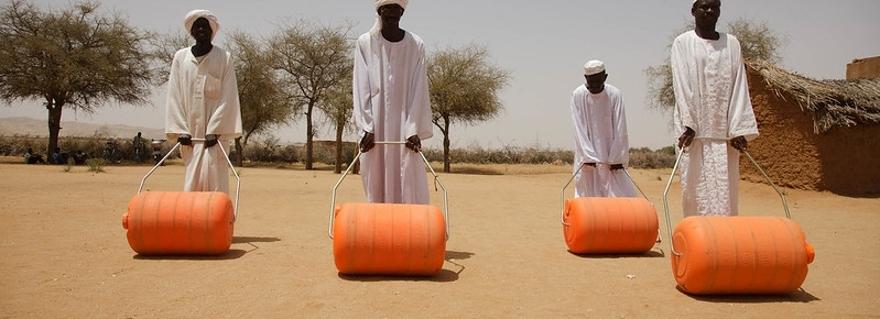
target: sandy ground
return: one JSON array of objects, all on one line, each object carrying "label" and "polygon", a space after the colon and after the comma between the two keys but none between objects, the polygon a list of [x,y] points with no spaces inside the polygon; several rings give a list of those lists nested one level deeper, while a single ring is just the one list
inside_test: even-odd
[{"label": "sandy ground", "polygon": [[[0,317],[106,318],[175,317],[433,317],[450,318],[473,317],[748,317],[783,318],[818,317],[835,318],[880,316],[880,198],[854,199],[823,193],[789,190],[793,216],[802,226],[818,254],[802,290],[790,296],[695,298],[676,291],[668,260],[659,254],[664,246],[645,256],[579,257],[566,252],[559,220],[559,189],[568,177],[563,174],[505,176],[446,175],[442,177],[450,190],[452,235],[443,272],[435,278],[343,278],[337,274],[332,258],[331,243],[326,234],[329,191],[337,176],[329,172],[244,168],[242,174],[244,181],[240,215],[231,252],[220,258],[145,258],[135,255],[128,246],[119,220],[146,167],[109,167],[107,173],[94,175],[80,167],[63,174],[61,167],[0,166]],[[783,214],[779,200],[768,186],[743,183],[742,214]],[[636,171],[632,173],[657,206],[662,208],[663,171]],[[182,166],[164,167],[148,186],[155,190],[177,190],[182,180]],[[360,201],[363,197],[357,175],[343,185],[340,201]],[[672,195],[673,220],[679,220],[678,191]]]}]

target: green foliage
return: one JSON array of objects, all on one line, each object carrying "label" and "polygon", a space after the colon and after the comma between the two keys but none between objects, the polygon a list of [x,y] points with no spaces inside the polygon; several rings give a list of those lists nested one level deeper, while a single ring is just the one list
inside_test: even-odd
[{"label": "green foliage", "polygon": [[498,115],[502,109],[502,105],[498,95],[500,90],[507,84],[510,78],[508,72],[491,63],[488,50],[480,46],[472,45],[461,48],[442,50],[433,53],[430,58],[427,71],[431,89],[431,101],[434,123],[442,130],[446,129],[441,123],[445,120],[467,124],[473,124],[491,119]]},{"label": "green foliage", "polygon": [[317,130],[314,122],[315,108],[324,107],[329,95],[350,78],[352,70],[352,61],[351,54],[353,47],[349,37],[350,27],[320,26],[304,22],[284,26],[269,42],[272,68],[278,71],[284,91],[291,93],[292,105],[303,108],[306,121],[306,155],[304,160],[306,169],[312,169],[313,157],[313,140]]},{"label": "green foliage", "polygon": [[170,74],[170,69],[173,62],[174,55],[181,49],[190,47],[194,40],[186,33],[181,31],[165,35],[151,38],[151,43],[152,49],[151,54],[154,60],[153,71],[154,69],[154,85],[161,85],[167,82]]},{"label": "green foliage", "polygon": [[89,172],[98,173],[103,173],[105,172],[104,167],[105,163],[104,159],[98,158],[91,158],[86,160],[86,165],[87,165],[89,169],[88,170]]},{"label": "green foliage", "polygon": [[427,73],[430,84],[430,97],[433,116],[432,121],[444,135],[444,172],[450,172],[449,150],[451,125],[456,122],[466,125],[471,125],[494,118],[501,112],[502,106],[499,96],[500,91],[508,82],[510,78],[508,72],[491,63],[488,50],[483,46],[471,45],[462,48],[441,50],[434,53],[430,57],[427,69]]},{"label": "green foliage", "polygon": [[67,8],[53,11],[45,11],[25,0],[12,0],[0,8],[0,91],[0,98],[9,103],[20,100],[41,100],[48,111],[49,137],[47,152],[52,150],[57,144],[62,110],[68,108],[90,113],[99,105],[111,100],[123,103],[145,103],[151,88],[152,71],[150,64],[152,56],[147,49],[151,35],[136,29],[120,16],[102,16],[97,13],[98,3],[85,1],[70,4]]},{"label": "green foliage", "polygon": [[[134,155],[134,148],[130,139],[123,139],[109,138],[101,134],[96,134],[90,137],[61,137],[58,144],[60,149],[64,152],[71,154],[77,151],[83,151],[87,158],[103,158],[106,149],[108,140],[113,142],[116,148],[117,159],[124,160],[131,160]],[[22,156],[28,148],[32,148],[35,152],[40,153],[37,150],[45,149],[47,142],[45,137],[41,137],[24,135],[15,135],[11,136],[0,136],[0,156]],[[165,144],[162,148],[163,153],[169,151],[172,145]],[[45,154],[39,154],[46,158]]]},{"label": "green foliage", "polygon": [[73,158],[69,158],[63,169],[63,172],[68,173],[73,169],[71,168],[75,165],[75,161]]},{"label": "green foliage", "polygon": [[243,134],[243,144],[247,146],[250,136],[262,134],[277,126],[285,124],[294,119],[301,110],[291,101],[288,95],[283,89],[278,75],[271,66],[271,53],[265,44],[242,32],[231,32],[229,50],[235,57],[235,65],[241,109]]}]

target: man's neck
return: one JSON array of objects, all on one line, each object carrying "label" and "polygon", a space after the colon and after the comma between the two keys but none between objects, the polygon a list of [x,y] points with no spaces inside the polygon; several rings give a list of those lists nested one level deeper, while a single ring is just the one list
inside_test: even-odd
[{"label": "man's neck", "polygon": [[211,42],[203,43],[198,42],[191,48],[191,52],[192,52],[194,56],[199,57],[206,55],[212,50],[213,46]]},{"label": "man's neck", "polygon": [[596,94],[600,94],[604,92],[605,90],[605,85],[602,86],[600,90],[599,88],[596,92],[593,92],[590,88],[585,85],[585,87],[587,87],[588,92],[595,95]]},{"label": "man's neck", "polygon": [[391,42],[397,42],[402,41],[405,36],[405,31],[401,29],[397,26],[383,26],[381,33],[383,37],[387,40]]},{"label": "man's neck", "polygon": [[714,27],[707,27],[701,28],[699,27],[695,28],[695,32],[700,38],[710,40],[719,40],[720,38],[720,33],[717,32]]}]

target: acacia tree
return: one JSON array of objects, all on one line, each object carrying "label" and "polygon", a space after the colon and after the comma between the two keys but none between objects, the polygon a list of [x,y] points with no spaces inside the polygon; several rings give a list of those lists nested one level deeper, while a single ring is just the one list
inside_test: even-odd
[{"label": "acacia tree", "polygon": [[66,108],[91,113],[99,106],[111,100],[129,104],[145,103],[151,87],[152,71],[150,67],[152,56],[147,49],[152,34],[139,31],[118,15],[108,16],[97,14],[98,3],[86,1],[73,4],[67,8],[55,11],[44,11],[34,5],[23,0],[12,0],[0,9],[0,94],[0,98],[10,103],[19,100],[41,100],[48,113],[49,139],[47,153],[51,153],[57,147],[62,111]]},{"label": "acacia tree", "polygon": [[167,82],[170,74],[170,69],[176,52],[183,48],[187,48],[193,45],[194,41],[190,35],[181,31],[160,36],[154,37],[152,43],[153,50],[152,53],[154,57],[155,83],[158,86]]},{"label": "acacia tree", "polygon": [[281,81],[287,92],[291,92],[296,103],[303,106],[306,123],[306,151],[305,168],[309,170],[313,169],[313,141],[316,131],[314,120],[316,108],[322,105],[331,90],[341,82],[350,77],[352,44],[348,38],[350,27],[318,26],[302,22],[287,26],[277,33],[270,42],[273,68],[281,73]]},{"label": "acacia tree", "polygon": [[295,119],[301,108],[291,101],[290,97],[283,91],[278,78],[271,65],[271,56],[267,46],[245,33],[237,31],[231,33],[229,49],[234,57],[241,109],[243,136],[235,140],[239,167],[243,162],[243,150],[252,135],[263,133],[280,125],[286,124]]},{"label": "acacia tree", "polygon": [[[740,42],[744,61],[764,61],[772,63],[780,63],[779,49],[784,43],[782,39],[764,23],[760,23],[741,18],[728,24],[728,33],[735,35]],[[665,111],[671,111],[675,104],[675,97],[673,87],[671,61],[668,54],[663,64],[650,67],[645,70],[649,83],[648,103],[654,108]],[[688,30],[694,30],[694,24],[692,20],[676,32],[676,36]],[[670,41],[670,50],[672,41]]]},{"label": "acacia tree", "polygon": [[480,46],[472,45],[457,49],[449,49],[438,51],[431,55],[427,70],[430,86],[430,92],[432,112],[432,122],[440,129],[444,136],[443,144],[444,156],[444,172],[450,172],[450,161],[449,157],[450,141],[450,128],[453,123],[459,123],[465,125],[470,125],[489,120],[497,116],[503,108],[498,96],[499,92],[507,83],[510,77],[506,71],[492,64],[489,60],[488,50]]},{"label": "acacia tree", "polygon": [[328,122],[333,125],[335,132],[336,155],[334,172],[338,174],[342,172],[343,156],[343,137],[346,132],[353,132],[355,128],[351,119],[353,115],[352,80],[352,73],[348,73],[349,76],[341,81],[335,86],[328,91],[327,97],[321,107],[321,109],[327,117]]}]

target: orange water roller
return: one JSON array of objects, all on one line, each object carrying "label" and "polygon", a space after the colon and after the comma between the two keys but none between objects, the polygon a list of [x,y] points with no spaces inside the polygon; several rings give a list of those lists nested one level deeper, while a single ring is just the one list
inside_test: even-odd
[{"label": "orange water roller", "polygon": [[[336,205],[337,190],[362,154],[359,152],[332,190],[328,234],[333,242],[333,252],[335,264],[340,274],[351,275],[433,276],[440,272],[445,259],[446,243],[449,234],[448,221],[448,193],[424,155],[420,152],[421,157],[443,191],[444,211],[434,206],[426,205],[362,203],[348,203]],[[402,145],[404,142],[379,142],[375,144]]]},{"label": "orange water roller", "polygon": [[378,275],[385,274],[419,276],[433,275],[440,271],[444,262],[446,242],[444,216],[436,206],[422,205],[380,204],[354,203],[337,205],[334,223],[335,235],[333,239],[334,260],[339,272],[345,274],[369,274]]},{"label": "orange water roller", "polygon": [[123,226],[127,231],[127,238],[132,250],[143,255],[218,255],[227,252],[232,242],[234,221],[232,200],[223,192],[144,192],[135,196],[129,203],[128,211],[123,217]]},{"label": "orange water roller", "polygon": [[808,264],[813,262],[815,255],[813,247],[807,243],[801,227],[792,220],[785,196],[775,185],[766,173],[748,152],[743,152],[761,173],[782,199],[786,217],[706,216],[693,216],[683,219],[672,233],[668,205],[668,193],[683,152],[680,153],[664,192],[664,209],[666,216],[667,232],[671,233],[671,261],[673,274],[680,290],[692,295],[777,295],[793,293],[802,286],[808,272]]},{"label": "orange water roller", "polygon": [[[652,249],[659,240],[659,224],[656,210],[625,169],[625,174],[642,194],[644,198],[629,198],[621,197],[613,198],[583,197],[566,200],[566,190],[585,166],[584,163],[574,174],[562,189],[563,207],[562,221],[564,238],[570,252],[577,254],[636,254],[645,253]],[[604,163],[598,165],[610,165]]]},{"label": "orange water roller", "polygon": [[[138,192],[129,203],[127,212],[122,216],[122,224],[130,247],[137,253],[143,255],[221,255],[227,252],[231,245],[238,208],[238,196],[240,189],[240,178],[227,156],[226,160],[237,180],[235,205],[226,193],[218,192],[143,192],[147,180],[181,144],[178,143],[142,179]],[[225,155],[223,143],[217,143]],[[204,142],[194,138],[193,142]]]}]

